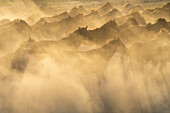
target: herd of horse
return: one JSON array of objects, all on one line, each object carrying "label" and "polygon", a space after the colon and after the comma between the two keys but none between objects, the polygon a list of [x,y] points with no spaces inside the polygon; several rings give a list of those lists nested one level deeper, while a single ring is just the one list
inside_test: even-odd
[{"label": "herd of horse", "polygon": [[[73,8],[69,13],[65,12],[55,16],[42,18],[34,25],[30,27],[25,21],[21,20],[15,20],[11,22],[7,20],[2,21],[8,22],[1,28],[6,30],[5,36],[10,35],[7,30],[12,30],[11,34],[14,32],[19,31],[19,34],[15,35],[22,38],[22,34],[30,38],[21,44],[15,52],[6,55],[1,58],[1,62],[9,61],[11,62],[4,65],[13,70],[23,73],[27,67],[30,59],[28,58],[31,56],[35,56],[38,54],[43,54],[45,53],[50,54],[55,51],[59,54],[59,57],[56,56],[58,60],[61,64],[66,62],[67,63],[74,67],[80,67],[82,73],[100,73],[99,75],[104,72],[110,59],[112,58],[115,53],[120,53],[123,57],[128,57],[132,63],[137,61],[141,66],[141,70],[143,70],[145,65],[149,63],[153,64],[151,72],[153,72],[156,66],[160,64],[159,70],[166,84],[167,83],[165,70],[166,68],[166,64],[170,62],[170,31],[170,22],[167,21],[170,19],[167,14],[170,13],[170,3],[165,4],[163,7],[150,10],[145,10],[141,7],[139,5],[135,6],[128,4],[125,7],[122,12],[118,10],[113,8],[109,2],[102,7],[96,11],[92,11],[90,14],[84,15],[81,13],[88,13],[81,5],[79,8]],[[156,22],[149,23],[140,15],[142,14],[137,11],[143,10],[144,15],[150,16],[151,12],[156,13],[163,10],[166,16],[160,15]],[[81,45],[90,46],[96,45],[94,49],[83,51],[79,50]],[[100,27],[90,30],[88,28],[90,25],[90,28],[96,27],[94,23],[101,23],[108,20],[105,24]],[[49,39],[52,35],[59,39],[56,40],[41,40],[41,36],[45,37]],[[84,27],[80,27],[76,30],[73,32],[71,32],[79,26],[83,26],[85,25],[89,25]],[[63,33],[66,35],[62,38]],[[39,38],[34,39],[35,36]],[[128,13],[127,15],[122,13]]]},{"label": "herd of horse", "polygon": [[[108,80],[105,73],[112,58],[119,54],[120,66],[124,72],[124,76],[129,77],[129,75],[139,68],[140,72],[144,78],[155,76],[155,71],[159,72],[160,77],[169,92],[170,87],[168,67],[170,60],[170,3],[167,3],[161,7],[150,9],[145,9],[138,5],[128,4],[120,11],[112,6],[113,5],[109,2],[98,9],[89,11],[82,6],[75,7],[69,12],[64,12],[58,15],[55,15],[51,17],[44,17],[34,24],[29,26],[25,20],[18,19],[11,21],[7,19],[0,21],[0,54],[2,54],[0,58],[0,81],[11,82],[16,78],[22,78],[22,76],[33,68],[37,69],[41,69],[41,65],[40,61],[47,57],[54,60],[49,63],[47,59],[46,65],[51,62],[55,64],[53,68],[64,68],[63,73],[65,74],[70,73],[75,74],[86,75],[86,77],[93,75],[97,77],[97,84],[102,91]],[[111,109],[107,107],[107,102],[105,106],[106,113]],[[149,73],[146,72],[146,67],[150,64]],[[31,70],[31,74],[37,71]],[[82,46],[87,47],[82,50]],[[16,77],[13,75],[19,75]],[[112,65],[117,65],[116,63]]]}]

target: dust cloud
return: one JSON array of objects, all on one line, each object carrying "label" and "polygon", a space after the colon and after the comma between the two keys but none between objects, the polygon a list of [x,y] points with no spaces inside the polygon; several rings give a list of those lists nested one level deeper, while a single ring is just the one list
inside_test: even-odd
[{"label": "dust cloud", "polygon": [[8,19],[12,20],[19,19],[17,18],[21,19],[28,20],[26,21],[30,24],[33,24],[36,20],[37,22],[40,17],[45,15],[41,9],[31,0],[0,0],[0,4],[1,8],[0,9],[0,13],[1,15],[0,20],[4,19]]},{"label": "dust cloud", "polygon": [[[170,62],[170,55],[169,51],[170,37],[170,19],[168,15],[170,7],[170,3],[160,2],[149,8],[154,3],[132,2],[128,4],[115,2],[109,2],[105,3],[101,2],[88,2],[89,8],[86,7],[87,3],[83,3],[79,6],[74,7],[71,2],[67,2],[71,5],[71,9],[55,15],[57,6],[40,6],[31,1],[11,1],[6,0],[0,2],[6,10],[0,9],[1,16],[5,10],[5,15],[0,18],[4,19],[0,23],[0,100],[0,112],[5,113],[95,113],[169,113],[170,109]],[[28,17],[32,15],[37,15],[36,21]],[[53,12],[54,16],[44,15],[49,12]],[[23,11],[17,9],[20,4]],[[94,8],[99,7],[98,10]]]}]

